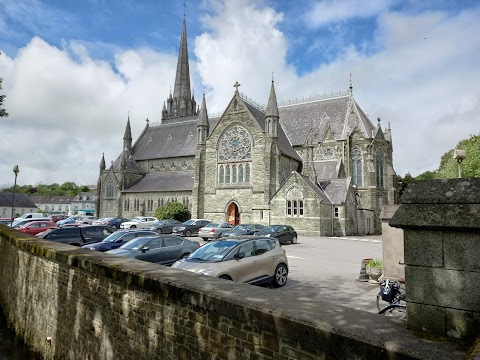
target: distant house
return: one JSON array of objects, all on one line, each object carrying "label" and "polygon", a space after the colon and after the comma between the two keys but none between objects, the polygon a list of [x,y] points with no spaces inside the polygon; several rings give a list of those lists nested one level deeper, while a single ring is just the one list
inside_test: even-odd
[{"label": "distant house", "polygon": [[95,211],[96,192],[81,192],[72,199],[70,207],[72,214],[81,214],[90,215],[88,214],[94,215]]},{"label": "distant house", "polygon": [[35,204],[39,209],[47,214],[70,214],[71,202],[74,198],[73,196],[54,196],[38,195],[30,196],[30,198]]},{"label": "distant house", "polygon": [[[34,202],[30,199],[28,195],[19,193],[15,193],[13,208],[14,208],[14,217],[20,216],[26,213],[38,212],[39,210]],[[10,218],[12,215],[12,207],[13,193],[9,192],[0,192],[0,213],[1,217]]]}]

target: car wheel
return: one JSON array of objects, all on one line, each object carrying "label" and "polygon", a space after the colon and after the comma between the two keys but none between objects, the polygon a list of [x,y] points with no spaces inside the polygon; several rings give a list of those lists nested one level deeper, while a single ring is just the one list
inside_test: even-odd
[{"label": "car wheel", "polygon": [[160,228],[158,228],[157,231],[158,234],[162,234],[162,229]]},{"label": "car wheel", "polygon": [[232,281],[232,278],[227,275],[222,275],[218,278],[222,279]]},{"label": "car wheel", "polygon": [[205,241],[207,241],[209,239],[205,237],[201,238]]},{"label": "car wheel", "polygon": [[190,237],[192,234],[191,230],[187,230],[189,229],[185,230],[185,235],[186,237]]},{"label": "car wheel", "polygon": [[130,229],[135,229],[136,227],[137,226],[134,225],[130,226]]},{"label": "car wheel", "polygon": [[298,242],[298,240],[296,236],[293,236],[291,242],[293,244],[299,243]]},{"label": "car wheel", "polygon": [[288,270],[286,265],[284,264],[279,264],[275,270],[273,282],[276,287],[282,287],[287,282],[288,274]]}]

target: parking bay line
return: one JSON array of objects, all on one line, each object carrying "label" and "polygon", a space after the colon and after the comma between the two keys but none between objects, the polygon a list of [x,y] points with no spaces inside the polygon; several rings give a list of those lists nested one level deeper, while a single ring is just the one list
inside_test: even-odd
[{"label": "parking bay line", "polygon": [[382,241],[381,240],[369,239],[351,238],[343,237],[328,237],[331,239],[338,239],[345,240],[356,241],[365,242],[378,243],[382,243]]},{"label": "parking bay line", "polygon": [[295,256],[287,255],[287,258],[298,259],[306,259],[304,258],[303,258]]}]

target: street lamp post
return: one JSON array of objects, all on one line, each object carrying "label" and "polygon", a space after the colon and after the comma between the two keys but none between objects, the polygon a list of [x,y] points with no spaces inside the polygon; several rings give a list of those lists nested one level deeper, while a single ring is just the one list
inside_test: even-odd
[{"label": "street lamp post", "polygon": [[15,174],[15,179],[13,192],[12,201],[11,219],[11,226],[13,225],[14,215],[14,206],[16,187],[17,180],[17,176],[19,172],[19,168],[17,164],[13,167],[13,171]]},{"label": "street lamp post", "polygon": [[466,150],[456,149],[455,148],[453,156],[457,163],[458,171],[458,178],[461,178],[461,165],[462,161],[466,158]]}]

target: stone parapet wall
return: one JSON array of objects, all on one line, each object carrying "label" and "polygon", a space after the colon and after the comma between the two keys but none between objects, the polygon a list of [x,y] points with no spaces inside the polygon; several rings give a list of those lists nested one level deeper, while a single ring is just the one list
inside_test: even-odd
[{"label": "stone parapet wall", "polygon": [[381,316],[309,299],[299,299],[271,289],[235,283],[190,273],[140,261],[127,259],[32,238],[0,225],[0,303],[16,332],[28,345],[45,359],[283,359],[427,359],[446,360],[463,359],[466,353],[447,343],[435,343],[417,338],[405,329],[403,323],[393,322]]}]

